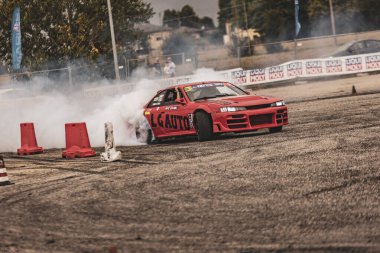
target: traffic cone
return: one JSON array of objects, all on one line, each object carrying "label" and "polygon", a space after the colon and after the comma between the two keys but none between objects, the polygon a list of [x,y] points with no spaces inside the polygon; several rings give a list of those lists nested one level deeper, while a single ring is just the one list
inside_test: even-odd
[{"label": "traffic cone", "polygon": [[102,155],[100,157],[102,162],[111,162],[121,160],[121,153],[120,151],[116,151],[116,147],[114,142],[113,131],[113,127],[112,123],[108,122],[106,123],[105,124],[105,152],[100,154]]},{"label": "traffic cone", "polygon": [[22,123],[20,124],[21,138],[21,147],[17,150],[17,154],[20,155],[25,155],[38,154],[43,153],[43,149],[42,147],[38,147],[35,133],[34,124],[32,123]]},{"label": "traffic cone", "polygon": [[4,161],[3,156],[0,155],[0,186],[10,185],[12,183],[9,180],[9,178],[7,174]]},{"label": "traffic cone", "polygon": [[91,148],[89,139],[86,126],[86,123],[83,122],[79,123],[69,123],[65,124],[66,149],[62,154],[62,158],[81,158],[95,156],[96,152],[93,150]]}]

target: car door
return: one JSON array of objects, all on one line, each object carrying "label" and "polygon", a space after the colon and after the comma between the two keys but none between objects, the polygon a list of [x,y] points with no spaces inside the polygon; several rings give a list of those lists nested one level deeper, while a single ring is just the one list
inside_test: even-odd
[{"label": "car door", "polygon": [[151,101],[148,105],[144,112],[144,114],[149,123],[150,126],[153,132],[155,137],[158,138],[164,136],[165,136],[166,133],[164,125],[164,113],[165,111],[163,106],[165,94],[166,94],[166,90],[159,92]]},{"label": "car door", "polygon": [[[182,92],[180,88],[176,87],[177,88],[169,89],[165,95],[163,106],[164,111],[164,123],[166,134],[171,136],[186,135],[195,133],[193,125],[193,121],[191,111],[192,113],[191,107],[188,102],[184,97]],[[178,99],[181,99],[181,102],[178,102]]]}]

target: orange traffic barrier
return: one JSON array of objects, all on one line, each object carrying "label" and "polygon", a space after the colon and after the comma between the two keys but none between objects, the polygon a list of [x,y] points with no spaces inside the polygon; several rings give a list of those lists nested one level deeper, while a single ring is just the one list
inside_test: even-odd
[{"label": "orange traffic barrier", "polygon": [[21,146],[17,151],[18,155],[27,155],[43,153],[43,149],[42,147],[38,147],[35,133],[34,124],[32,123],[22,123],[20,124],[21,138]]},{"label": "orange traffic barrier", "polygon": [[86,123],[83,122],[79,123],[69,123],[65,124],[66,147],[66,150],[62,154],[62,158],[81,158],[95,156],[96,152],[91,149],[90,143],[86,126]]},{"label": "orange traffic barrier", "polygon": [[0,155],[0,186],[10,185],[12,183],[9,180],[9,178],[7,174],[4,161],[3,156]]}]

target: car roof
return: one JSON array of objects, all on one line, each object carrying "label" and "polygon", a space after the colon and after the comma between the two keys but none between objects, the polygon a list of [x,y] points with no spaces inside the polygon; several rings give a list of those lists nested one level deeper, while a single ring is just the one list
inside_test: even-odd
[{"label": "car roof", "polygon": [[201,82],[195,82],[183,84],[181,84],[169,87],[165,89],[162,90],[170,89],[178,87],[183,88],[183,87],[192,86],[203,84],[216,83],[227,83],[227,81],[205,81]]}]

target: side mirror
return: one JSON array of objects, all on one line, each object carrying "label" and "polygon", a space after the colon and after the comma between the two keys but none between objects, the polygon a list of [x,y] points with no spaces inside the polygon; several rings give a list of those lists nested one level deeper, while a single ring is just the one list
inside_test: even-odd
[{"label": "side mirror", "polygon": [[245,92],[247,95],[251,95],[251,92],[246,90]]},{"label": "side mirror", "polygon": [[176,100],[175,98],[175,103],[182,104],[182,105],[186,104],[186,102],[184,98],[177,98]]}]

